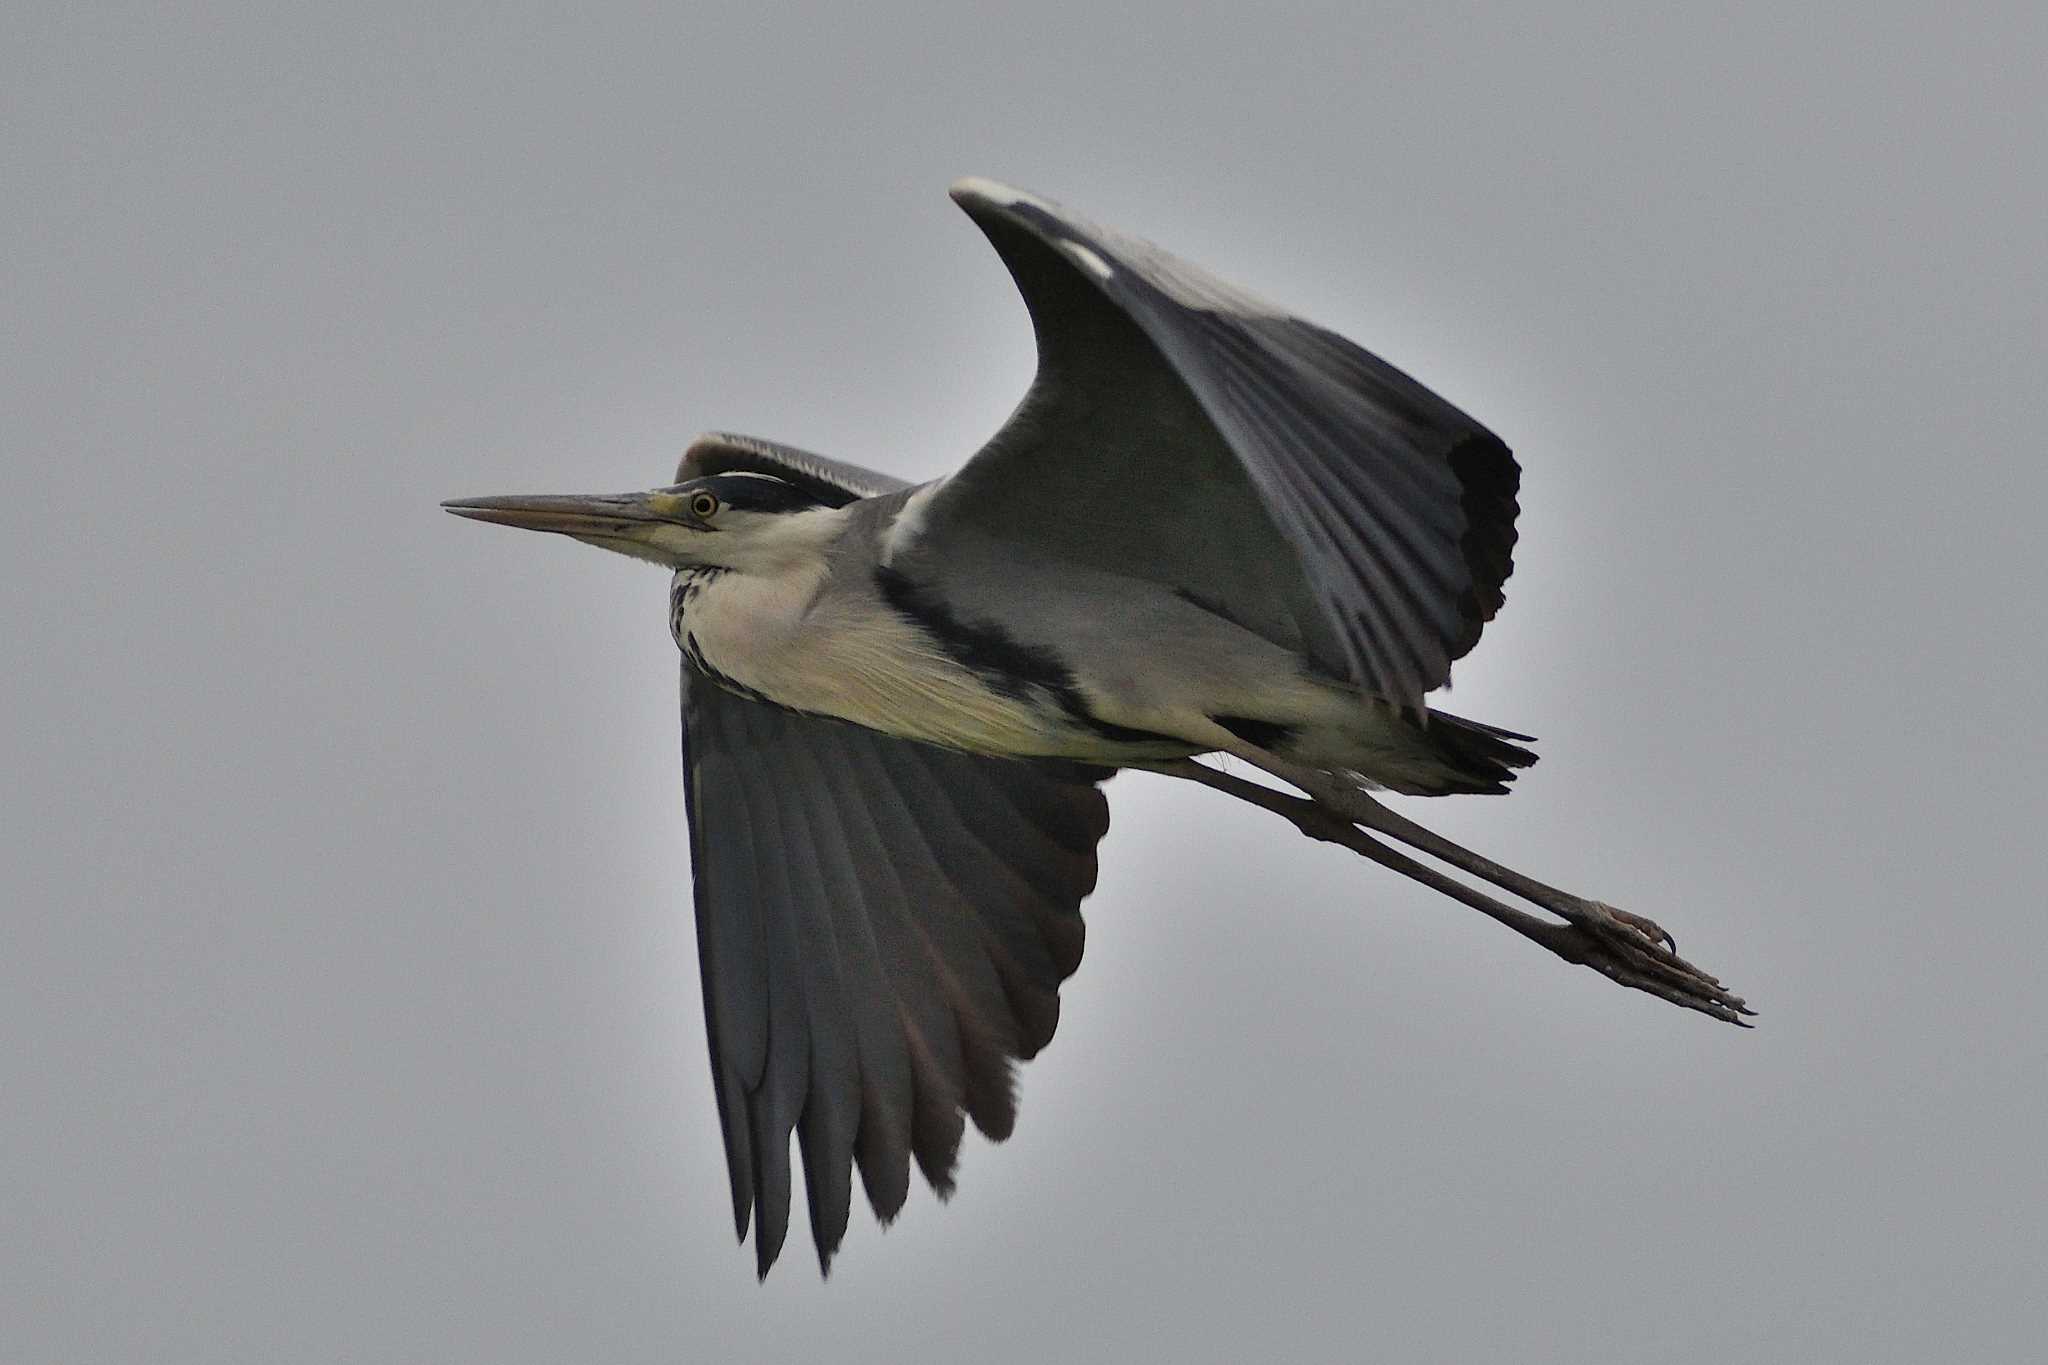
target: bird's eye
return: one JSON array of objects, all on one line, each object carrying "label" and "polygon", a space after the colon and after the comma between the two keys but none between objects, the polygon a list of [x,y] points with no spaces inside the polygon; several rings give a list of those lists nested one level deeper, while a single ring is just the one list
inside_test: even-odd
[{"label": "bird's eye", "polygon": [[693,515],[700,519],[708,519],[718,511],[721,505],[717,497],[709,492],[701,491],[692,496],[690,507]]}]

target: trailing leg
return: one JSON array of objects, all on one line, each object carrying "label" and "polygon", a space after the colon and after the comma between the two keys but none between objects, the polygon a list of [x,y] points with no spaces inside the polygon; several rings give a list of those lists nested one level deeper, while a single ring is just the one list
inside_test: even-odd
[{"label": "trailing leg", "polygon": [[[1402,832],[1382,831],[1411,844],[1406,834],[1419,835],[1575,907],[1595,907],[1595,912],[1569,916],[1571,923],[1557,924],[1507,905],[1372,838],[1353,820],[1311,791],[1312,800],[1296,797],[1188,760],[1141,765],[1148,770],[1194,781],[1283,816],[1309,837],[1341,845],[1475,909],[1570,962],[1589,967],[1612,980],[1724,1021],[1748,1027],[1745,1017],[1755,1013],[1717,980],[1657,942],[1670,936],[1637,926],[1637,918],[1541,885],[1459,848],[1366,798],[1366,806],[1402,826]],[[1526,893],[1517,886],[1503,886],[1521,896]],[[1537,904],[1554,908],[1538,897],[1528,897]]]}]

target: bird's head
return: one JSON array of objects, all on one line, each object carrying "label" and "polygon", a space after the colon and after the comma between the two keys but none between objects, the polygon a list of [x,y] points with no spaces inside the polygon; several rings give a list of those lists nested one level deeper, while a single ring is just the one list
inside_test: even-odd
[{"label": "bird's head", "polygon": [[713,567],[745,571],[774,569],[794,558],[817,552],[837,528],[838,514],[808,491],[780,478],[756,473],[724,473],[639,493],[616,495],[519,495],[450,500],[441,505],[453,514],[477,520],[566,535],[582,542],[672,568]]}]

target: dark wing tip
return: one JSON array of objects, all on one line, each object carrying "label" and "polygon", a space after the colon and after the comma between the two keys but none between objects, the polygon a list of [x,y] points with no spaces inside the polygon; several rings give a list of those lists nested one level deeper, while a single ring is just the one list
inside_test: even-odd
[{"label": "dark wing tip", "polygon": [[778,1258],[784,1241],[784,1235],[769,1236],[765,1227],[757,1229],[755,1243],[757,1266],[757,1281],[764,1281]]},{"label": "dark wing tip", "polygon": [[1520,466],[1507,446],[1494,434],[1482,430],[1463,439],[1448,453],[1447,460],[1459,484],[1465,526],[1460,546],[1469,578],[1467,593],[1459,605],[1465,628],[1452,643],[1451,658],[1461,658],[1475,646],[1483,628],[1505,604],[1504,586],[1513,569],[1513,553],[1518,540]]}]

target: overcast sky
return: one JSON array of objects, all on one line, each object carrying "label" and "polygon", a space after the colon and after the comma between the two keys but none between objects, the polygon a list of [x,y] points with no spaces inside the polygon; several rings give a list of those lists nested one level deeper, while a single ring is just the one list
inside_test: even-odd
[{"label": "overcast sky", "polygon": [[[2048,25],[2033,5],[1569,6],[1088,4],[768,7],[753,1],[586,12],[472,5],[10,6],[0,22],[0,599],[6,638],[0,1058],[0,1356],[11,1362],[186,1361],[2001,1360],[2039,1352],[2048,1246],[2042,648]],[[1148,237],[1356,338],[1501,432],[1524,464],[1522,537],[1505,612],[1458,674],[1453,709],[1541,736],[1544,759],[1513,795],[1402,806],[1532,874],[1655,916],[1764,1012],[1746,1034],[1571,969],[1469,911],[1210,793],[1120,777],[1085,961],[1005,1146],[970,1139],[950,1206],[920,1190],[886,1235],[861,1208],[828,1283],[798,1241],[764,1287],[732,1236],[697,994],[664,574],[581,546],[463,525],[435,508],[451,495],[653,486],[698,429],[752,430],[912,477],[948,470],[1000,423],[1031,374],[1030,329],[1001,266],[943,189],[970,172],[1018,182]]]}]

